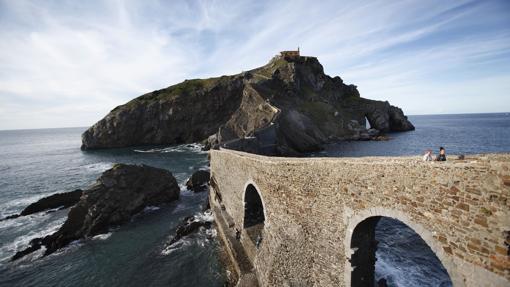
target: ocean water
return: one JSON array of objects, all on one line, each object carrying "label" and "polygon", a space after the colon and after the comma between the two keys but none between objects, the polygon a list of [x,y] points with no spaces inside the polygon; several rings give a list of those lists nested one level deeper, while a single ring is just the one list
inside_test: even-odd
[{"label": "ocean water", "polygon": [[[182,188],[181,200],[160,208],[150,208],[138,215],[130,222],[105,234],[88,240],[75,242],[61,251],[42,259],[39,252],[11,264],[9,258],[27,245],[30,239],[46,235],[56,230],[65,219],[68,210],[37,214],[0,222],[0,286],[223,286],[227,275],[218,259],[218,245],[214,230],[200,232],[172,246],[168,246],[167,242],[173,235],[178,223],[186,216],[199,213],[207,195],[203,193],[193,194]],[[81,134],[86,128],[0,131],[0,218],[20,212],[24,207],[42,197],[55,193],[84,188],[93,183],[100,174],[115,163],[142,163],[171,170],[181,187],[194,170],[207,167],[207,154],[200,151],[199,145],[182,145],[169,147],[131,148],[85,152],[80,150]],[[417,131],[390,134],[392,140],[384,142],[350,142],[327,146],[325,151],[313,155],[320,156],[416,155],[428,148],[436,150],[440,146],[445,146],[447,153],[460,154],[495,152],[510,152],[510,114],[480,114],[473,115],[410,116]],[[386,278],[390,286],[450,286],[447,275],[417,235],[410,229],[398,222],[383,218],[376,231],[376,236],[380,243],[377,255],[376,278]]]},{"label": "ocean water", "polygon": [[452,283],[448,274],[437,257],[430,248],[416,232],[398,220],[382,217],[376,227],[376,239],[378,243],[376,254],[376,281],[382,278],[386,279],[388,286],[420,286],[451,287]]},{"label": "ocean water", "polygon": [[[37,252],[13,263],[8,260],[14,253],[26,247],[30,239],[46,235],[56,230],[65,220],[68,210],[62,210],[51,213],[41,213],[0,222],[0,286],[219,286],[223,286],[226,279],[225,271],[218,260],[218,245],[213,231],[202,231],[171,246],[167,244],[180,221],[187,216],[199,213],[207,197],[206,193],[194,194],[182,188],[180,201],[158,208],[148,208],[128,223],[104,235],[97,236],[89,240],[75,242],[61,251],[43,258]],[[164,148],[133,148],[84,152],[80,150],[81,134],[86,128],[70,128],[66,129],[55,129],[0,131],[0,217],[20,212],[24,207],[42,197],[55,193],[84,188],[93,183],[100,174],[117,162],[144,164],[167,169],[173,173],[181,187],[194,170],[208,166],[207,155],[196,145],[184,145]]]},{"label": "ocean water", "polygon": [[377,156],[422,155],[426,149],[431,149],[436,156],[441,145],[445,148],[447,154],[468,154],[510,152],[510,113],[494,113],[492,114],[474,114],[409,116],[409,120],[415,125],[416,131],[387,134],[392,140],[384,141],[366,141],[346,142],[328,145],[324,151],[314,154],[316,156],[342,156],[346,157]]}]

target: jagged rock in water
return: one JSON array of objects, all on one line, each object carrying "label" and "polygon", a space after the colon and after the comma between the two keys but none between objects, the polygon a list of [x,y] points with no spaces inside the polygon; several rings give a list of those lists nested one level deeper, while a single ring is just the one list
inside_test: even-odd
[{"label": "jagged rock in water", "polygon": [[387,282],[387,280],[383,278],[382,278],[378,280],[377,283],[377,287],[388,287]]},{"label": "jagged rock in water", "polygon": [[188,190],[193,190],[194,192],[198,192],[205,191],[210,177],[210,172],[205,170],[199,170],[195,172],[191,176],[186,183],[186,186]]},{"label": "jagged rock in water", "polygon": [[182,223],[178,226],[176,230],[175,235],[169,242],[168,245],[171,245],[178,241],[182,238],[191,234],[197,231],[202,227],[203,227],[207,229],[211,228],[212,224],[212,222],[210,221],[202,220],[195,216],[189,216],[184,219]]},{"label": "jagged rock in water", "polygon": [[60,208],[58,207],[66,208],[75,205],[79,201],[82,194],[82,189],[78,189],[70,192],[59,193],[48,196],[41,199],[36,202],[31,204],[24,209],[19,215],[23,216],[43,211],[51,209]]},{"label": "jagged rock in water", "polygon": [[379,130],[371,128],[367,130],[367,134],[368,133],[370,137],[375,137],[379,135]]},{"label": "jagged rock in water", "polygon": [[60,209],[67,208],[74,205],[78,202],[80,198],[82,193],[82,189],[78,189],[70,192],[59,193],[48,196],[41,199],[29,205],[19,214],[12,215],[7,217],[1,220],[13,219],[20,216],[24,216],[40,212],[58,208]]},{"label": "jagged rock in water", "polygon": [[172,173],[166,170],[143,165],[136,165],[116,164],[110,169],[104,172],[96,182],[96,183],[84,191],[78,203],[70,209],[67,219],[57,232],[42,238],[36,238],[30,242],[30,247],[17,253],[11,260],[17,259],[38,249],[42,246],[46,247],[45,255],[50,254],[63,247],[75,240],[91,237],[100,234],[107,233],[110,227],[120,225],[130,220],[133,215],[140,212],[147,206],[155,206],[171,202],[179,198],[180,189]]},{"label": "jagged rock in water", "polygon": [[[414,130],[414,126],[408,121],[402,110],[385,102],[361,98],[356,86],[344,84],[340,77],[333,78],[324,74],[323,67],[315,57],[297,57],[287,58],[276,56],[266,65],[237,75],[206,79],[187,80],[179,84],[143,95],[111,111],[108,115],[86,131],[82,136],[82,149],[110,148],[152,144],[174,144],[204,141],[208,147],[217,147],[221,145],[231,148],[268,155],[298,155],[312,151],[320,150],[325,143],[341,140],[361,139],[360,132],[365,137],[365,123],[367,118],[371,127],[381,132]],[[351,121],[356,121],[364,131],[357,131],[349,128]]]}]

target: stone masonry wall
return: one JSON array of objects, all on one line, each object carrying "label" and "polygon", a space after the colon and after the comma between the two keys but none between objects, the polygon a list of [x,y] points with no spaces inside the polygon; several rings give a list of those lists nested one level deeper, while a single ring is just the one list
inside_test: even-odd
[{"label": "stone masonry wall", "polygon": [[510,286],[510,258],[505,240],[509,240],[510,224],[510,154],[469,156],[464,160],[453,160],[446,162],[422,162],[418,157],[308,158],[285,158],[267,157],[226,150],[211,150],[211,178],[215,183],[215,191],[221,195],[224,211],[231,216],[235,224],[228,232],[234,232],[235,228],[242,229],[244,216],[243,195],[247,185],[251,183],[257,188],[262,198],[266,218],[262,243],[252,259],[261,286],[350,286],[350,243],[352,232],[358,223],[371,216],[390,216],[408,225],[424,239],[441,261],[448,272],[455,286]]}]

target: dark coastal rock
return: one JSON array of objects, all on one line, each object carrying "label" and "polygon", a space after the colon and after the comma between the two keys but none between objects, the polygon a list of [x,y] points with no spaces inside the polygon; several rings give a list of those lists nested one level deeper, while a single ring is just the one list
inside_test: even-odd
[{"label": "dark coastal rock", "polygon": [[193,190],[194,192],[198,192],[205,191],[206,189],[206,185],[208,184],[210,176],[210,172],[205,170],[199,170],[195,172],[191,176],[186,183],[186,186],[188,190]]},{"label": "dark coastal rock", "polygon": [[74,205],[78,202],[80,198],[82,193],[82,189],[78,189],[70,192],[60,193],[54,194],[43,198],[27,206],[20,214],[16,214],[8,216],[1,220],[13,219],[18,217],[32,214],[57,208],[62,209],[70,207]]},{"label": "dark coastal rock", "polygon": [[391,138],[385,135],[377,135],[379,136],[372,137],[372,139],[370,140],[377,141],[387,141],[391,139]]},{"label": "dark coastal rock", "polygon": [[177,227],[174,237],[170,240],[168,244],[171,245],[178,241],[184,237],[189,235],[197,231],[202,227],[208,229],[212,226],[212,222],[198,219],[196,216],[190,216],[185,218],[181,224]]},{"label": "dark coastal rock", "polygon": [[20,217],[20,214],[15,214],[7,216],[4,218],[0,219],[0,221],[2,221],[10,219],[14,219]]},{"label": "dark coastal rock", "polygon": [[377,287],[388,287],[387,282],[387,280],[383,278],[382,278],[378,280],[377,283]]},{"label": "dark coastal rock", "polygon": [[70,207],[74,205],[79,201],[82,194],[82,189],[78,189],[70,192],[59,193],[48,196],[41,199],[36,202],[31,204],[24,209],[19,215],[23,216],[43,211],[63,207],[61,208],[66,208]]},{"label": "dark coastal rock", "polygon": [[11,259],[15,260],[43,246],[47,247],[44,255],[48,255],[65,246],[75,240],[91,237],[103,233],[107,233],[110,227],[120,225],[128,221],[134,215],[148,206],[155,206],[170,202],[178,199],[180,190],[176,180],[169,171],[144,165],[134,165],[116,164],[110,169],[104,172],[96,182],[96,183],[84,191],[78,203],[70,209],[67,219],[57,232],[42,238],[37,238],[30,243],[30,247],[18,253]]},{"label": "dark coastal rock", "polygon": [[14,261],[32,253],[38,250],[42,247],[42,238],[38,238],[31,240],[29,244],[30,246],[27,248],[23,250],[16,253],[11,259],[11,261]]},{"label": "dark coastal rock", "polygon": [[378,136],[380,132],[379,131],[379,130],[371,128],[367,130],[367,132],[370,137],[374,137]]},{"label": "dark coastal rock", "polygon": [[[312,151],[320,150],[324,144],[342,139],[347,140],[371,139],[373,136],[365,129],[366,119],[372,128],[382,132],[414,130],[414,127],[400,109],[385,102],[361,98],[356,86],[344,84],[341,78],[337,77],[332,78],[324,73],[323,67],[315,57],[304,57],[284,58],[277,56],[266,65],[237,75],[206,79],[187,80],[182,83],[146,94],[112,110],[109,114],[86,131],[82,136],[82,149],[91,149],[121,147],[152,144],[175,144],[197,142],[204,142],[208,148],[217,148],[221,146],[256,153],[272,155],[299,155]],[[356,122],[361,129],[352,128],[352,121]]]}]

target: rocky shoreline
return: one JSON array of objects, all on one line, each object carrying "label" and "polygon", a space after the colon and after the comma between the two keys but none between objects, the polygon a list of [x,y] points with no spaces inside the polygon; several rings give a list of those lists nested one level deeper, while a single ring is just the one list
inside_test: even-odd
[{"label": "rocky shoreline", "polygon": [[[171,202],[179,198],[180,189],[174,176],[169,171],[144,165],[136,165],[116,164],[110,169],[104,172],[93,185],[83,191],[79,200],[69,211],[67,219],[61,227],[54,233],[41,238],[36,238],[32,240],[27,248],[18,252],[11,259],[16,260],[45,246],[44,257],[66,246],[74,240],[90,238],[96,235],[107,233],[110,227],[121,225],[129,221],[133,215],[137,214],[149,206],[157,206]],[[42,201],[52,198],[51,196]]]}]

